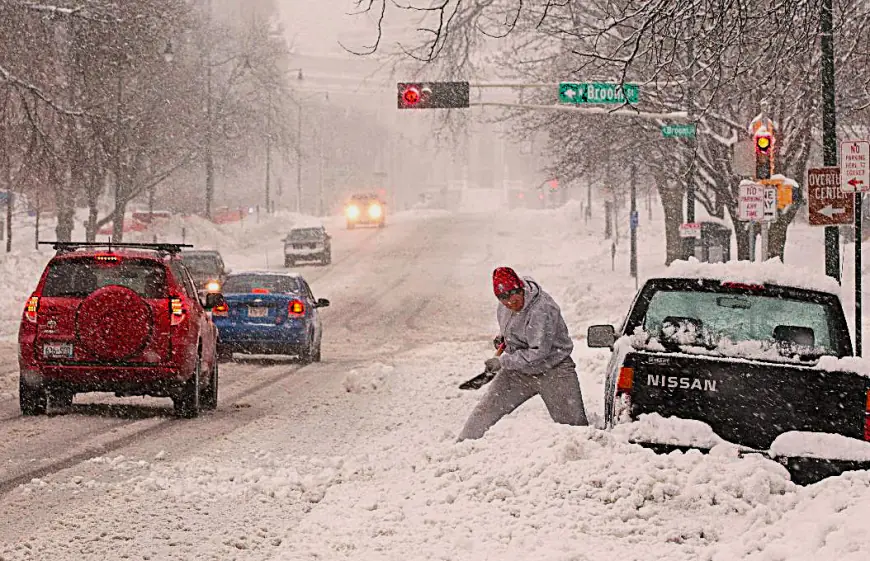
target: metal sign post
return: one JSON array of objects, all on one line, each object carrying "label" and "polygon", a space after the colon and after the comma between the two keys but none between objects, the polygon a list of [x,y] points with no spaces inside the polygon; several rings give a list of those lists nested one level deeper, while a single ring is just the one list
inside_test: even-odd
[{"label": "metal sign post", "polygon": [[856,356],[862,356],[862,257],[862,225],[863,203],[863,192],[857,192],[854,194],[855,206],[855,311],[855,350]]},{"label": "metal sign post", "polygon": [[846,141],[841,143],[840,157],[841,161],[840,172],[840,188],[845,193],[854,193],[855,261],[854,265],[855,301],[855,350],[856,356],[862,356],[862,243],[863,193],[870,190],[870,141],[864,140]]}]

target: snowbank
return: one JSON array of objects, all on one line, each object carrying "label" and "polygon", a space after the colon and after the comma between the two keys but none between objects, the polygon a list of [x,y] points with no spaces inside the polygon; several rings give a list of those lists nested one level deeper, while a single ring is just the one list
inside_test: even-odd
[{"label": "snowbank", "polygon": [[793,457],[805,457],[835,460],[862,461],[870,461],[870,443],[836,434],[792,431],[779,435],[771,445],[770,451],[774,456]]}]

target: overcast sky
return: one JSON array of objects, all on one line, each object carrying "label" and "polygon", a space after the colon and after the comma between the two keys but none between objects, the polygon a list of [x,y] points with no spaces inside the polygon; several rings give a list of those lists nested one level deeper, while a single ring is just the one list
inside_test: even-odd
[{"label": "overcast sky", "polygon": [[[349,56],[339,44],[339,40],[350,48],[361,49],[376,37],[376,26],[367,14],[353,16],[349,15],[354,9],[355,2],[351,0],[277,0],[283,13],[285,26],[298,51],[307,54],[330,54],[338,56]],[[404,11],[393,9],[388,12],[385,30],[388,45],[402,39],[408,39],[413,36],[413,28],[411,24],[407,24],[408,16]]]}]

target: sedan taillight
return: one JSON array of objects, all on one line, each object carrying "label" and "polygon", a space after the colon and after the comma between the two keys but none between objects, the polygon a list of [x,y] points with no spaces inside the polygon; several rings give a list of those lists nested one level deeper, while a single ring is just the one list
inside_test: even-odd
[{"label": "sedan taillight", "polygon": [[305,305],[301,300],[295,299],[288,302],[288,317],[295,318],[299,318],[304,317],[305,313]]},{"label": "sedan taillight", "polygon": [[212,310],[212,315],[215,317],[227,317],[229,313],[229,308],[227,302],[223,302],[215,306]]}]

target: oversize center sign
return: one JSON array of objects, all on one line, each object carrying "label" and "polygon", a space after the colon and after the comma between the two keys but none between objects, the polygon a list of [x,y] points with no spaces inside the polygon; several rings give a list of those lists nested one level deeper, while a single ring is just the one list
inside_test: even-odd
[{"label": "oversize center sign", "polygon": [[854,195],[844,192],[841,188],[840,168],[835,167],[808,169],[807,185],[808,197],[809,221],[810,225],[827,226],[850,224],[854,221]]}]

